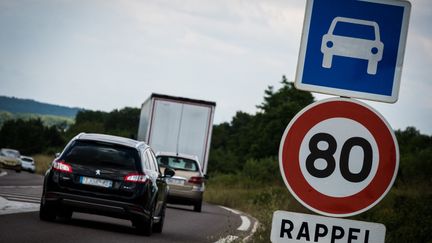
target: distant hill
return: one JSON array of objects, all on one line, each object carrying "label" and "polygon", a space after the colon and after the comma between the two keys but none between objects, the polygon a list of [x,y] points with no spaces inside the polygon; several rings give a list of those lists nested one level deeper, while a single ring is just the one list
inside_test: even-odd
[{"label": "distant hill", "polygon": [[46,115],[65,117],[74,119],[79,110],[84,110],[80,108],[74,108],[44,103],[28,99],[23,99],[12,97],[0,96],[0,111],[6,111],[14,114],[23,113]]}]

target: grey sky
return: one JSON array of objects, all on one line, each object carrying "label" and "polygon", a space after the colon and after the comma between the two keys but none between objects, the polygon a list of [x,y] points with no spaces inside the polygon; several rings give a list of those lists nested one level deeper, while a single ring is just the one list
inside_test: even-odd
[{"label": "grey sky", "polygon": [[[261,102],[266,86],[272,85],[279,89],[282,75],[286,75],[289,80],[294,80],[306,0],[180,0],[152,1],[148,0],[124,1],[70,0],[34,1],[0,0],[0,95],[28,98],[55,104],[107,111],[127,106],[138,107],[153,92],[209,100],[217,102],[215,122],[230,121],[236,111],[256,112],[255,106]],[[381,112],[395,129],[415,126],[424,133],[432,134],[432,104],[430,100],[432,89],[432,2],[428,0],[412,0],[412,11],[399,98],[397,104],[386,104],[375,102],[366,102]],[[315,95],[319,99],[329,96]]]}]

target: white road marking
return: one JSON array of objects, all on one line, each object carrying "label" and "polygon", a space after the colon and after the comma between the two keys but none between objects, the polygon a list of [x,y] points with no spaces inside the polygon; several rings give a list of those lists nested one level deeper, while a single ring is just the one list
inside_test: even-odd
[{"label": "white road marking", "polygon": [[12,193],[4,193],[0,192],[0,196],[8,199],[9,201],[9,198],[13,198],[28,199],[33,201],[35,200],[40,201],[40,196],[36,196],[20,194]]},{"label": "white road marking", "polygon": [[243,242],[249,242],[254,234],[255,234],[256,230],[258,229],[259,223],[257,220],[255,220],[254,225],[249,235],[243,239]]},{"label": "white road marking", "polygon": [[249,228],[251,224],[251,223],[248,217],[241,215],[240,218],[241,216],[242,223],[237,229],[237,230],[242,231],[247,231]]},{"label": "white road marking", "polygon": [[44,186],[40,185],[36,185],[38,186],[0,186],[0,189],[26,189],[26,188],[35,189],[41,188]]},{"label": "white road marking", "polygon": [[214,243],[229,243],[234,241],[238,239],[239,238],[238,236],[228,235],[227,237],[220,239]]},{"label": "white road marking", "polygon": [[25,199],[18,197],[8,197],[8,199],[6,200],[17,202],[22,202],[35,203],[39,204],[40,202],[40,200],[38,199]]},{"label": "white road marking", "polygon": [[[242,223],[238,229],[237,227],[237,230],[242,231],[246,231],[250,228],[251,224],[249,217],[242,215],[243,213],[233,209],[226,207],[222,206],[218,206],[220,207],[235,214],[240,215],[241,220],[242,218]],[[246,237],[242,239],[242,242],[249,242],[252,238],[252,237],[258,229],[259,223],[256,219],[254,219],[254,223],[250,233]],[[236,236],[228,235],[228,236],[216,242],[217,243],[222,243],[231,242],[239,238]],[[235,237],[237,238],[232,238]]]},{"label": "white road marking", "polygon": [[251,222],[247,216],[241,215],[241,213],[239,211],[229,208],[222,206],[218,206],[220,207],[235,214],[240,215],[240,217],[242,221],[241,225],[237,228],[237,230],[242,231],[247,231],[249,228],[251,224]]},{"label": "white road marking", "polygon": [[236,210],[226,207],[222,206],[218,206],[220,207],[235,214],[241,215],[240,214],[240,212]]},{"label": "white road marking", "polygon": [[6,200],[5,198],[1,197],[0,198],[0,215],[7,214],[17,213],[26,212],[38,211],[39,209],[39,205],[38,203],[34,203],[20,202]]}]

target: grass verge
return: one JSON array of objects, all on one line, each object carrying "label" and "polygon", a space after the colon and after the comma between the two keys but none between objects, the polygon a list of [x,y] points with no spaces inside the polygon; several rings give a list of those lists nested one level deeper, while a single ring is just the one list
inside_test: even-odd
[{"label": "grass verge", "polygon": [[46,171],[49,167],[51,163],[54,159],[54,156],[43,154],[37,154],[32,156],[35,161],[36,171],[35,173],[39,174],[44,175]]},{"label": "grass verge", "polygon": [[206,185],[205,200],[210,203],[221,205],[240,210],[253,216],[260,222],[260,226],[252,238],[252,242],[269,242],[270,238],[272,214],[277,210],[285,210],[292,209],[289,211],[305,212],[305,209],[289,194],[287,189],[279,183],[271,185],[267,185],[250,180],[239,175],[217,175],[212,177]]},{"label": "grass verge", "polygon": [[[260,221],[260,226],[252,239],[252,242],[270,242],[271,225],[273,212],[280,210],[310,214],[314,214],[296,201],[291,195],[283,183],[277,182],[260,182],[253,181],[240,175],[215,175],[210,179],[206,185],[205,201],[215,204],[221,205],[240,210],[253,216]],[[429,232],[432,232],[432,192],[428,189],[430,185],[422,184],[400,184],[393,187],[384,199],[374,207],[366,212],[348,219],[380,223],[384,224],[387,228],[386,237],[386,242],[432,242],[432,237]]]}]

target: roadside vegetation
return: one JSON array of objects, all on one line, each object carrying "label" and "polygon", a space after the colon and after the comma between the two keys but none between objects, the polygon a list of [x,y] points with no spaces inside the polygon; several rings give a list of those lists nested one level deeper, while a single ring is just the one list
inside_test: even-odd
[{"label": "roadside vegetation", "polygon": [[0,110],[0,128],[6,122],[10,120],[18,120],[18,119],[26,121],[31,120],[39,119],[42,121],[43,125],[48,127],[55,126],[62,127],[66,129],[74,123],[74,118],[52,115],[45,115],[29,113],[13,113],[5,111]]},{"label": "roadside vegetation", "polygon": [[33,160],[34,158],[36,170],[35,173],[39,174],[44,175],[47,170],[51,164],[55,157],[54,155],[42,154],[35,154],[37,155],[33,155]]},{"label": "roadside vegetation", "polygon": [[109,112],[82,110],[78,112],[74,123],[70,126],[61,122],[50,126],[45,125],[44,121],[37,117],[30,119],[13,119],[5,121],[0,130],[0,147],[5,147],[17,149],[23,154],[27,155],[44,154],[52,156],[61,151],[68,141],[76,135],[82,132],[91,132],[104,133],[126,137],[134,138],[138,129],[138,125],[140,112],[139,108],[129,108],[127,107],[120,110],[114,110]]},{"label": "roadside vegetation", "polygon": [[[269,242],[270,238],[272,215],[274,211],[281,210],[314,214],[294,199],[284,184],[280,175],[277,155],[281,137],[285,128],[294,115],[304,107],[313,102],[313,98],[310,93],[298,91],[283,78],[281,88],[275,92],[271,86],[265,92],[264,101],[258,107],[258,112],[254,115],[238,112],[229,123],[224,123],[214,126],[209,165],[210,179],[207,184],[205,199],[209,202],[235,208],[252,215],[261,222],[261,226],[254,237],[252,242]],[[381,202],[370,210],[350,219],[381,223],[386,226],[386,242],[432,242],[432,192],[429,188],[432,184],[432,136],[422,135],[414,127],[409,127],[402,131],[396,131],[396,135],[400,149],[400,165],[397,179],[391,190]]]},{"label": "roadside vegetation", "polygon": [[[266,88],[262,103],[257,106],[257,113],[251,114],[239,111],[230,122],[214,125],[209,162],[209,179],[206,185],[205,201],[234,208],[251,215],[260,221],[260,226],[253,238],[252,242],[269,242],[273,211],[280,210],[308,213],[312,213],[300,204],[291,196],[280,175],[277,156],[281,137],[285,128],[291,119],[303,108],[315,100],[309,92],[298,91],[283,76],[280,88],[276,90],[272,87]],[[404,130],[395,131],[400,150],[400,165],[397,179],[392,189],[380,203],[367,212],[351,218],[357,220],[381,223],[387,227],[386,242],[432,242],[432,189],[432,136],[421,134],[415,127],[409,127]],[[22,120],[18,119],[5,121],[0,131],[0,147],[8,147],[20,150],[23,154],[32,155],[36,160],[37,173],[44,174],[53,159],[56,152],[60,152],[70,138],[81,132],[96,132],[135,138],[138,128],[140,110],[136,108],[126,108],[110,112],[92,111],[79,111],[73,124],[66,130],[59,125],[47,126],[39,119]]]}]

